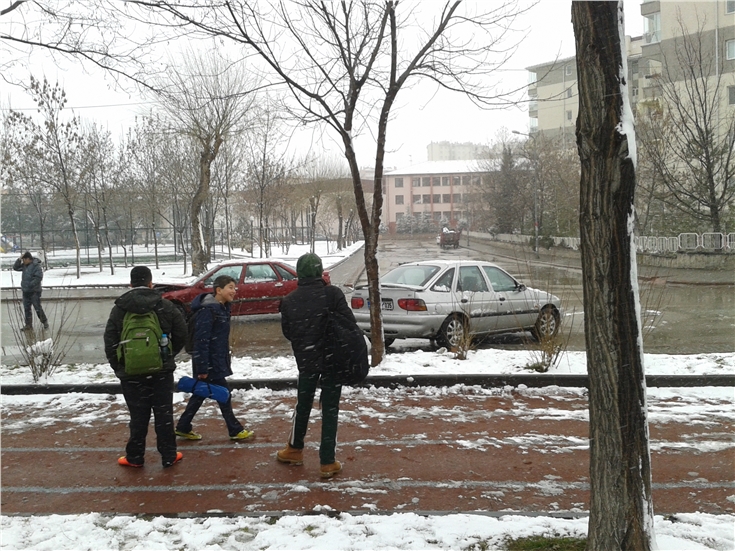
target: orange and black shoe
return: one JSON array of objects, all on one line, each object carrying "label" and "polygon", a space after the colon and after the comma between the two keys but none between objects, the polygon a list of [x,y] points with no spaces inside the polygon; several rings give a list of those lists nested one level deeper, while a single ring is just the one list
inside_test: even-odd
[{"label": "orange and black shoe", "polygon": [[172,462],[168,462],[164,461],[163,463],[163,467],[165,468],[170,467],[181,461],[183,457],[183,453],[181,452],[177,452],[175,458]]},{"label": "orange and black shoe", "polygon": [[122,466],[137,468],[140,468],[144,466],[143,463],[138,464],[136,463],[132,463],[128,461],[126,456],[125,456],[118,458],[118,464]]}]

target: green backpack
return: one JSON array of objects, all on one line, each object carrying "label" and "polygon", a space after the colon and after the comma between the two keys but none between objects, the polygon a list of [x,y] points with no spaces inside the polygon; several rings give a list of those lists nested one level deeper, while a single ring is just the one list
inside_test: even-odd
[{"label": "green backpack", "polygon": [[163,362],[160,345],[162,330],[155,310],[142,314],[126,312],[124,319],[120,342],[117,349],[117,357],[119,362],[124,363],[125,373],[129,375],[141,375],[159,372],[163,366]]}]

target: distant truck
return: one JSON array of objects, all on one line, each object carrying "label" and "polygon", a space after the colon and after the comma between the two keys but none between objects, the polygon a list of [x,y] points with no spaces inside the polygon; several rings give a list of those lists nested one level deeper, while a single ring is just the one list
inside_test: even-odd
[{"label": "distant truck", "polygon": [[452,248],[458,248],[459,246],[461,234],[461,229],[455,230],[447,228],[443,228],[442,232],[437,236],[437,242],[439,246],[443,249]]}]

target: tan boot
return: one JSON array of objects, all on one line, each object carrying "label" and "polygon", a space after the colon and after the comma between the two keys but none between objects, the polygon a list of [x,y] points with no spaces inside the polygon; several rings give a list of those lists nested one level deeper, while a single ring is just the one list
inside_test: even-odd
[{"label": "tan boot", "polygon": [[334,476],[342,470],[342,466],[339,461],[335,461],[334,463],[326,465],[321,465],[320,470],[320,476],[323,478],[330,478]]},{"label": "tan boot", "polygon": [[287,444],[286,448],[277,452],[277,460],[280,462],[289,464],[294,465],[303,465],[303,449],[298,449],[294,448],[289,444]]}]

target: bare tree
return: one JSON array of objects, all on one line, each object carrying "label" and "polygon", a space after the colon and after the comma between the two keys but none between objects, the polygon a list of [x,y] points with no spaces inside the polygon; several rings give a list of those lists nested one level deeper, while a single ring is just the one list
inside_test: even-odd
[{"label": "bare tree", "polygon": [[36,51],[41,50],[52,56],[55,61],[61,58],[76,60],[88,67],[96,66],[107,72],[119,83],[130,80],[145,88],[150,88],[149,80],[150,76],[165,69],[151,53],[161,38],[160,31],[143,29],[136,22],[126,3],[112,0],[101,0],[42,2],[26,0],[11,0],[6,7],[0,9],[0,78],[12,84],[23,84],[15,81],[11,70],[14,64],[21,63]]},{"label": "bare tree", "polygon": [[724,62],[717,52],[716,34],[705,32],[705,21],[699,19],[697,31],[691,32],[679,17],[679,36],[674,39],[674,47],[662,53],[661,65],[650,74],[658,98],[645,102],[644,107],[649,113],[641,127],[641,145],[646,156],[670,194],[664,197],[670,206],[699,222],[707,225],[709,230],[721,233],[724,229],[723,214],[735,198],[735,118],[723,103],[728,87],[735,84],[732,73],[724,70]]},{"label": "bare tree", "polygon": [[634,237],[635,139],[632,114],[628,98],[626,57],[620,38],[623,34],[623,2],[594,1],[572,3],[572,18],[576,43],[580,109],[576,130],[581,167],[580,200],[580,226],[586,348],[589,379],[590,437],[590,511],[587,550],[649,550],[655,547],[653,531],[653,506],[651,494],[651,470],[646,411],[646,393],[643,363],[643,349]]},{"label": "bare tree", "polygon": [[119,181],[120,164],[115,145],[113,144],[109,133],[93,125],[86,134],[85,152],[89,166],[89,177],[86,181],[87,186],[85,190],[87,197],[86,216],[92,224],[97,243],[99,270],[103,272],[103,262],[102,257],[103,251],[107,249],[111,275],[115,273],[112,255],[112,247],[109,235],[109,229],[107,213]]},{"label": "bare tree", "polygon": [[213,51],[203,55],[190,53],[183,56],[181,68],[171,72],[168,84],[159,94],[161,108],[177,129],[197,142],[199,146],[199,184],[192,200],[190,214],[192,239],[192,275],[198,275],[206,271],[210,255],[209,249],[206,245],[201,218],[202,209],[209,200],[212,166],[223,143],[233,134],[241,130],[246,123],[249,108],[254,99],[253,88],[249,86],[243,63],[231,64]]},{"label": "bare tree", "polygon": [[[399,2],[392,0],[359,0],[339,2],[302,1],[298,3],[270,2],[264,12],[259,9],[265,2],[227,1],[207,9],[161,1],[132,0],[137,5],[169,17],[171,24],[184,22],[189,30],[196,29],[203,34],[245,45],[265,62],[278,81],[286,85],[296,101],[296,112],[304,123],[314,122],[328,125],[341,140],[352,177],[357,211],[365,241],[364,254],[371,306],[372,363],[380,363],[384,355],[377,249],[381,223],[384,161],[388,124],[398,93],[413,80],[425,77],[440,86],[466,94],[477,103],[488,105],[498,100],[498,92],[490,90],[488,83],[493,71],[505,62],[514,47],[503,44],[514,17],[519,13],[515,0],[505,2],[477,4],[488,11],[472,14],[473,6],[460,11],[461,0],[443,2],[435,12],[435,4],[423,2],[406,8],[404,18],[398,13]],[[357,136],[369,130],[376,141],[373,202],[369,212],[365,198],[354,141]],[[428,6],[435,17],[420,11]]]},{"label": "bare tree", "polygon": [[83,145],[83,137],[78,119],[74,116],[68,120],[64,120],[62,113],[67,101],[66,94],[58,83],[52,86],[45,79],[42,83],[32,76],[28,90],[38,107],[42,120],[42,125],[37,124],[32,117],[11,111],[11,120],[27,135],[27,154],[34,156],[40,163],[37,175],[46,187],[54,190],[63,202],[69,219],[76,252],[77,279],[81,276],[80,244],[77,229],[76,213],[78,206],[78,194],[84,187],[84,182],[87,177],[87,168],[82,157]]}]

